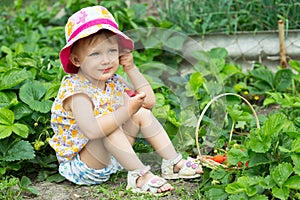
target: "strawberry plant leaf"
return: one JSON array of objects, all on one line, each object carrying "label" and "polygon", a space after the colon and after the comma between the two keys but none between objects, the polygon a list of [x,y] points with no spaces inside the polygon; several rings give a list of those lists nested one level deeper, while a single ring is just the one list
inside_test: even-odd
[{"label": "strawberry plant leaf", "polygon": [[12,130],[11,126],[4,125],[0,125],[0,139],[3,139],[8,137],[12,134]]},{"label": "strawberry plant leaf", "polygon": [[17,123],[15,123],[12,127],[12,131],[16,134],[23,138],[27,138],[28,136],[29,130],[27,126],[23,124]]},{"label": "strawberry plant leaf", "polygon": [[293,189],[300,190],[300,183],[299,185],[300,181],[300,176],[299,176],[296,175],[291,177],[285,182],[284,186],[288,188]]},{"label": "strawberry plant leaf", "polygon": [[3,160],[8,161],[12,161],[23,160],[32,159],[35,157],[34,150],[31,144],[27,141],[22,140],[18,142],[11,146]]},{"label": "strawberry plant leaf", "polygon": [[15,115],[15,119],[17,120],[21,119],[21,118],[29,115],[32,114],[33,111],[32,110],[29,106],[21,102],[19,104],[15,106],[13,112],[14,110]]},{"label": "strawberry plant leaf", "polygon": [[292,82],[292,80],[293,72],[289,69],[282,69],[278,71],[277,71],[274,78],[274,85],[277,91],[282,92],[284,92],[287,88],[291,86]]},{"label": "strawberry plant leaf", "polygon": [[300,154],[294,153],[293,154],[292,152],[291,157],[293,161],[294,167],[293,169],[296,174],[300,176]]},{"label": "strawberry plant leaf", "polygon": [[293,173],[293,168],[291,164],[289,163],[282,163],[275,167],[275,169],[270,172],[272,178],[276,183],[279,187],[282,187],[284,184],[287,179],[288,181],[289,176]]},{"label": "strawberry plant leaf", "polygon": [[247,146],[253,150],[254,152],[261,153],[265,153],[270,147],[272,143],[272,138],[269,136],[265,135],[264,131],[261,129],[252,129],[250,132],[249,137],[249,141],[247,141]]},{"label": "strawberry plant leaf", "polygon": [[10,104],[10,100],[8,96],[3,92],[0,92],[0,107],[6,107]]},{"label": "strawberry plant leaf", "polygon": [[225,191],[230,194],[235,194],[244,193],[244,192],[249,196],[254,196],[257,192],[257,191],[256,187],[255,187],[250,184],[252,180],[251,178],[246,176],[241,176],[243,177],[239,177],[237,181],[229,184],[226,186]]},{"label": "strawberry plant leaf", "polygon": [[289,192],[288,188],[285,187],[279,188],[275,186],[275,187],[272,188],[272,193],[274,196],[275,197],[280,198],[278,199],[284,200],[288,199],[289,193]]},{"label": "strawberry plant leaf", "polygon": [[0,91],[2,90],[9,89],[21,83],[26,80],[31,78],[31,73],[25,70],[26,69],[20,70],[13,69],[8,71],[7,71],[1,74],[0,77]]},{"label": "strawberry plant leaf", "polygon": [[14,119],[14,114],[11,110],[4,108],[0,108],[0,124],[5,125],[9,125],[7,126],[13,125]]},{"label": "strawberry plant leaf", "polygon": [[248,157],[248,154],[240,149],[234,148],[233,148],[229,150],[227,154],[227,160],[229,164],[235,165],[239,163],[239,162],[243,162],[247,161]]},{"label": "strawberry plant leaf", "polygon": [[227,195],[223,188],[209,188],[211,189],[207,189],[209,190],[205,192],[205,197],[206,195],[207,199],[216,199],[223,200],[228,199],[228,193]]},{"label": "strawberry plant leaf", "polygon": [[264,82],[264,84],[268,85],[272,88],[274,88],[273,82],[274,78],[274,74],[269,69],[262,67],[261,68],[257,68],[251,71],[250,74],[255,78]]},{"label": "strawberry plant leaf", "polygon": [[300,73],[300,62],[295,60],[291,60],[290,59],[289,64],[291,67],[292,68],[295,70],[299,73]]},{"label": "strawberry plant leaf", "polygon": [[19,92],[20,98],[21,100],[28,105],[33,110],[45,113],[49,112],[51,110],[52,102],[53,101],[48,100],[44,100],[42,99],[45,94],[46,94],[47,90],[44,86],[44,85],[37,81],[33,81],[35,82],[29,82],[23,85],[20,89],[20,94]]},{"label": "strawberry plant leaf", "polygon": [[300,153],[300,138],[297,138],[297,139],[293,141],[292,146],[292,150],[290,150],[296,153]]}]

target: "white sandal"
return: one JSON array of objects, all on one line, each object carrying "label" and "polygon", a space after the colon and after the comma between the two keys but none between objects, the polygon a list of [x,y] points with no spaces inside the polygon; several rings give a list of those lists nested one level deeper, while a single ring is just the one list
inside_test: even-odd
[{"label": "white sandal", "polygon": [[167,181],[161,177],[155,176],[149,180],[140,188],[138,188],[136,184],[138,178],[146,174],[150,170],[150,166],[146,166],[144,169],[140,169],[132,171],[128,171],[127,180],[127,185],[126,190],[130,190],[134,193],[146,193],[154,195],[163,196],[167,194],[168,194],[169,191],[158,193],[158,189],[162,186],[167,183]]},{"label": "white sandal", "polygon": [[179,153],[177,157],[173,159],[167,160],[163,159],[161,167],[162,175],[163,178],[168,179],[177,179],[181,178],[188,179],[197,178],[201,176],[201,175],[196,173],[198,168],[201,167],[200,162],[200,160],[189,157],[188,158],[184,165],[178,172],[174,173],[174,167],[181,159],[182,161],[182,155]]}]

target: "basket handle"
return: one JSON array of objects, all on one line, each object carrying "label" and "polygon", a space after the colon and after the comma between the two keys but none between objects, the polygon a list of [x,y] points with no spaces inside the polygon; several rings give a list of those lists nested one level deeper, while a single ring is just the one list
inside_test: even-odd
[{"label": "basket handle", "polygon": [[214,102],[218,99],[224,96],[230,96],[228,95],[236,96],[240,98],[246,102],[247,104],[251,109],[255,118],[256,122],[257,128],[260,129],[260,126],[257,114],[253,107],[247,99],[240,95],[233,93],[224,93],[214,97],[205,107],[200,115],[196,128],[196,133],[195,131],[196,139],[196,145],[198,152],[199,155],[201,155],[200,150],[198,139],[199,139],[199,133],[198,135],[200,124],[205,113],[211,104]]}]

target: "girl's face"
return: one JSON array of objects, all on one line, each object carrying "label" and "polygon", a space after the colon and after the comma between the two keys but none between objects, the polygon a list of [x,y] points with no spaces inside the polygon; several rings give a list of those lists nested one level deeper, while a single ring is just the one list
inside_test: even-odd
[{"label": "girl's face", "polygon": [[116,36],[108,37],[104,34],[98,34],[94,39],[94,41],[80,43],[77,48],[75,54],[71,54],[71,60],[76,60],[73,62],[74,66],[77,60],[79,62],[75,65],[80,68],[79,69],[78,73],[84,76],[95,85],[103,89],[104,89],[106,80],[110,78],[115,73],[118,68],[119,64],[119,51],[118,40]]}]

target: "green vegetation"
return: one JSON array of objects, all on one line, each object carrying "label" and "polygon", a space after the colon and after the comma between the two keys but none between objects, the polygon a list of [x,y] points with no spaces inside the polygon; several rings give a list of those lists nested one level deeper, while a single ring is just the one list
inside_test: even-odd
[{"label": "green vegetation", "polygon": [[300,3],[296,0],[253,0],[245,2],[244,0],[221,0],[223,1],[215,0],[206,1],[190,0],[160,0],[162,1],[155,0],[160,15],[162,19],[170,21],[176,25],[183,32],[195,34],[205,34],[213,32],[218,32],[235,33],[238,31],[254,31],[277,30],[278,25],[277,22],[280,19],[284,21],[288,29],[300,29],[300,19],[298,14],[300,9]]},{"label": "green vegetation", "polygon": [[[159,20],[151,16],[146,16],[146,5],[136,4],[129,9],[123,1],[104,1],[100,3],[112,10],[122,29],[135,40],[136,46],[134,53],[136,64],[149,80],[156,94],[157,104],[153,112],[163,125],[177,148],[185,155],[197,156],[195,136],[197,121],[201,111],[210,100],[217,95],[226,92],[240,94],[250,101],[259,113],[271,109],[271,114],[259,115],[260,129],[256,126],[250,108],[237,97],[225,97],[211,106],[203,119],[199,133],[199,141],[202,152],[212,155],[226,152],[228,165],[235,168],[241,162],[246,164],[241,169],[205,168],[205,174],[201,180],[195,180],[196,189],[193,194],[185,195],[183,186],[178,186],[175,194],[186,200],[192,195],[199,199],[299,199],[300,163],[300,97],[300,63],[292,59],[289,63],[291,68],[285,69],[278,68],[275,72],[259,64],[247,72],[243,72],[242,67],[229,61],[227,51],[222,48],[216,48],[207,52],[195,51],[193,55],[197,62],[187,74],[179,74],[178,68],[185,60],[182,53],[182,46],[188,35],[177,32],[179,26],[170,21]],[[0,198],[21,198],[21,191],[38,193],[31,185],[31,180],[25,176],[38,172],[36,181],[52,181],[59,182],[64,179],[56,172],[58,164],[53,151],[49,146],[48,141],[53,134],[50,125],[50,109],[64,74],[58,56],[60,49],[64,44],[64,24],[70,14],[84,6],[97,4],[97,1],[68,0],[66,5],[56,1],[50,8],[46,1],[37,1],[24,6],[22,0],[14,1],[13,7],[3,7],[0,19],[1,43],[0,56]],[[130,192],[123,193],[119,190],[109,194],[110,187],[106,186],[97,186],[95,195],[102,192],[109,198],[119,198],[120,192],[130,198]],[[152,152],[151,148],[140,138],[135,147],[140,153]],[[58,17],[57,13],[62,9],[66,12]],[[228,137],[233,128],[232,139]],[[265,17],[274,15],[268,12]],[[125,189],[124,184],[118,188]],[[121,69],[117,72],[124,75]],[[239,22],[238,27],[243,27]]]}]

